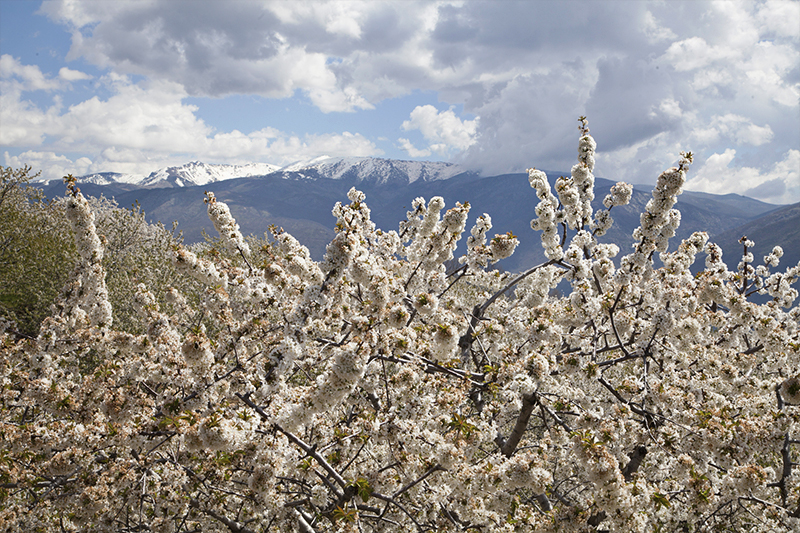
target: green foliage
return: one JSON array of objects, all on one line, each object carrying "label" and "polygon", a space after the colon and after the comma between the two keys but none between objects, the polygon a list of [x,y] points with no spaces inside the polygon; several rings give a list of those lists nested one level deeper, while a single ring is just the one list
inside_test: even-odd
[{"label": "green foliage", "polygon": [[[42,190],[28,184],[39,174],[31,174],[30,166],[19,169],[0,167],[2,174],[0,185],[0,315],[14,324],[13,328],[20,334],[35,337],[43,319],[49,315],[51,306],[69,280],[79,260],[72,233],[66,217],[63,199],[45,200]],[[137,285],[143,283],[154,293],[160,306],[166,305],[164,296],[168,287],[176,287],[184,294],[195,294],[200,290],[195,282],[179,275],[172,266],[172,253],[180,238],[160,224],[149,224],[138,204],[129,209],[120,208],[114,201],[102,197],[90,200],[98,232],[105,241],[104,265],[110,300],[113,306],[115,327],[124,332],[143,333],[147,324],[132,306]]]},{"label": "green foliage", "polygon": [[14,323],[18,332],[24,335],[35,336],[41,322],[50,312],[49,308],[68,279],[78,257],[62,208],[57,201],[44,201],[41,190],[28,185],[38,174],[31,174],[31,168],[26,166],[20,169],[0,167],[0,315]]},{"label": "green foliage", "polygon": [[370,482],[366,479],[362,477],[354,481],[351,486],[352,488],[362,500],[362,501],[367,503],[372,494],[373,490],[369,483]]}]

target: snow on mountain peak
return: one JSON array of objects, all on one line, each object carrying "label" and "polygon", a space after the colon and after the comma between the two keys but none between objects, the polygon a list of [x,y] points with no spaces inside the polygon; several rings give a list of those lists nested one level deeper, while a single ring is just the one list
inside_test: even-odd
[{"label": "snow on mountain peak", "polygon": [[333,157],[323,156],[311,160],[294,163],[281,169],[282,173],[294,174],[312,178],[340,179],[349,178],[357,181],[372,180],[382,184],[391,181],[398,181],[406,183],[411,183],[418,180],[431,181],[447,179],[464,172],[463,168],[452,163],[438,162],[396,160],[367,157]]},{"label": "snow on mountain peak", "polygon": [[265,163],[252,163],[241,165],[210,164],[194,161],[183,165],[163,168],[152,173],[139,184],[144,187],[195,186],[236,178],[266,175],[278,171],[280,167]]},{"label": "snow on mountain peak", "polygon": [[[77,181],[83,183],[89,183],[97,185],[107,185],[115,183],[120,183],[137,185],[145,179],[145,176],[133,174],[129,174],[113,172],[99,172],[77,178]],[[61,180],[45,180],[48,183]]]},{"label": "snow on mountain peak", "polygon": [[79,182],[107,185],[114,183],[123,183],[145,188],[200,186],[215,182],[237,178],[263,176],[275,174],[287,179],[352,179],[358,182],[367,180],[380,184],[392,182],[408,184],[419,180],[426,181],[444,180],[463,173],[464,169],[452,163],[438,162],[394,160],[368,157],[337,157],[322,156],[309,160],[301,161],[282,167],[265,163],[252,163],[239,165],[217,164],[209,164],[195,161],[179,166],[164,167],[145,176],[109,172],[95,173],[78,178]]}]

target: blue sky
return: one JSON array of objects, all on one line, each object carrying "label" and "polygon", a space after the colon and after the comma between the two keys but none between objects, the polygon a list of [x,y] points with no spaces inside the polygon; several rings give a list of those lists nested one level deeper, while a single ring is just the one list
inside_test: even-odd
[{"label": "blue sky", "polygon": [[576,157],[578,116],[586,115],[598,145],[596,175],[646,185],[677,160],[680,149],[696,153],[687,188],[717,193],[739,193],[776,203],[800,202],[800,2],[794,0],[742,1],[435,1],[352,1],[56,0],[50,1],[0,0],[0,157],[6,166],[30,165],[47,177],[105,171],[145,174],[162,167],[198,160],[210,163],[261,162],[284,165],[324,155],[453,161],[488,176],[532,167],[568,171]]}]

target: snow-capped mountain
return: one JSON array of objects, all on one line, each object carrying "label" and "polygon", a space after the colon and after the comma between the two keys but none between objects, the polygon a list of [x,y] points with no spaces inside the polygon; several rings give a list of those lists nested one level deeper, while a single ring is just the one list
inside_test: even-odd
[{"label": "snow-capped mountain", "polygon": [[[492,233],[519,232],[520,244],[516,253],[505,261],[503,269],[518,271],[546,260],[538,235],[523,228],[529,227],[536,198],[525,173],[480,177],[476,174],[461,174],[462,169],[451,164],[364,158],[322,158],[293,164],[277,170],[272,166],[262,167],[191,164],[152,173],[147,187],[140,184],[147,178],[113,173],[94,174],[81,179],[84,195],[113,197],[121,207],[138,203],[151,221],[178,221],[186,243],[203,242],[203,231],[213,234],[201,192],[208,189],[229,206],[244,234],[261,235],[271,224],[283,228],[308,247],[315,259],[320,260],[334,234],[331,206],[338,202],[346,202],[347,192],[354,185],[366,194],[372,221],[383,230],[396,229],[416,197],[442,196],[449,208],[456,201],[469,200],[471,221],[482,213],[490,213],[493,224]],[[775,245],[783,246],[787,259],[797,247],[797,209],[766,219],[755,226],[743,226],[779,207],[736,195],[717,195],[684,191],[676,205],[681,212],[681,224],[674,242],[689,236],[692,232],[712,228],[715,233],[730,231],[730,238],[719,243],[728,257],[741,257],[740,235],[762,236],[755,242],[767,248],[758,252],[765,256]],[[630,249],[634,229],[640,225],[640,213],[651,196],[649,187],[635,187],[631,203],[614,209],[614,225],[605,236],[622,249]],[[601,208],[601,200],[614,183],[597,177],[595,209]],[[43,188],[47,197],[64,196],[64,186],[58,179]],[[550,178],[566,173],[548,170]],[[188,186],[195,183],[205,183],[199,187]]]},{"label": "snow-capped mountain", "polygon": [[367,180],[380,184],[396,181],[407,184],[415,182],[419,180],[427,182],[447,179],[465,172],[463,168],[455,164],[443,162],[411,161],[364,157],[329,157],[325,156],[308,161],[299,162],[286,166],[279,171],[289,178],[310,178],[343,179],[348,178],[359,182]]},{"label": "snow-capped mountain", "polygon": [[[146,177],[141,175],[112,172],[101,172],[78,177],[77,180],[80,183],[89,183],[97,185],[108,185],[118,183],[136,185],[140,184]],[[62,180],[46,180],[46,183],[58,182]]]},{"label": "snow-capped mountain", "polygon": [[465,172],[463,168],[452,163],[396,160],[366,157],[333,157],[323,156],[311,160],[298,162],[282,167],[265,163],[254,163],[241,165],[209,164],[195,161],[179,166],[166,167],[153,172],[147,176],[109,172],[95,173],[79,177],[78,182],[98,185],[127,184],[139,188],[162,188],[200,186],[230,179],[271,175],[293,180],[311,180],[322,179],[368,181],[377,184],[395,183],[402,184],[445,180]]},{"label": "snow-capped mountain", "polygon": [[[96,185],[126,184],[141,188],[152,188],[200,186],[215,182],[237,178],[268,175],[278,171],[281,167],[265,163],[252,163],[240,165],[216,164],[208,164],[195,161],[179,166],[166,167],[153,172],[146,176],[113,172],[102,172],[85,175],[77,178],[78,183],[88,183]],[[61,180],[44,180],[48,184]]]},{"label": "snow-capped mountain", "polygon": [[170,187],[199,186],[214,182],[237,178],[268,175],[280,169],[278,166],[265,163],[253,163],[242,165],[210,164],[195,161],[179,166],[167,167],[153,172],[137,184],[143,187]]}]

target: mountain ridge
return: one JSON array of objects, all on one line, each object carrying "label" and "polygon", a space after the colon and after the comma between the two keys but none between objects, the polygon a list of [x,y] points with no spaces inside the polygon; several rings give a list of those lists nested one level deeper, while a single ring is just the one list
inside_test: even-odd
[{"label": "mountain ridge", "polygon": [[[516,271],[545,260],[539,235],[529,229],[538,201],[525,173],[480,177],[473,173],[459,173],[445,179],[432,179],[419,176],[414,180],[389,173],[370,177],[356,171],[358,160],[350,160],[348,169],[336,166],[337,161],[327,161],[322,167],[333,179],[324,179],[305,166],[299,165],[285,172],[211,182],[201,186],[184,186],[136,188],[127,183],[103,185],[87,182],[80,184],[84,193],[95,196],[114,197],[121,207],[139,203],[150,221],[161,221],[168,225],[176,219],[187,243],[203,241],[203,232],[214,235],[203,201],[205,191],[213,191],[219,200],[227,203],[244,234],[262,235],[271,224],[282,227],[309,248],[312,256],[319,261],[333,236],[334,219],[330,212],[336,202],[347,202],[347,191],[354,186],[365,192],[376,226],[385,230],[396,230],[415,197],[443,196],[449,209],[458,201],[471,203],[467,230],[479,215],[487,212],[493,220],[492,234],[510,231],[519,236],[520,246],[515,254],[499,264],[506,270]],[[738,228],[785,207],[770,204],[739,195],[718,195],[686,191],[678,197],[677,207],[682,213],[681,225],[670,245],[671,250],[694,231],[707,231],[715,242],[715,236]],[[620,247],[620,255],[626,254],[633,243],[632,232],[640,223],[640,215],[651,196],[651,189],[635,186],[629,205],[616,207],[611,212],[615,222],[602,242],[613,242]],[[602,209],[602,199],[615,182],[598,177],[596,181],[594,209]],[[779,244],[780,236],[792,234],[787,230],[773,229],[760,239],[764,247]],[[722,247],[727,261],[733,261],[741,248],[728,243]],[[44,189],[47,196],[63,195],[63,184],[57,183]],[[562,173],[546,171],[552,183]],[[794,247],[783,245],[785,249],[800,249],[800,241]]]},{"label": "mountain ridge", "polygon": [[[232,179],[278,175],[286,179],[303,180],[326,179],[353,179],[357,182],[374,181],[383,184],[406,184],[418,181],[435,181],[448,179],[461,174],[474,174],[453,163],[386,159],[369,157],[336,157],[322,156],[309,160],[296,162],[282,167],[267,163],[249,163],[240,165],[224,164],[212,164],[194,161],[178,166],[165,167],[152,172],[148,176],[114,172],[99,172],[76,177],[78,184],[111,185],[128,185],[138,188],[161,188],[202,186]],[[41,182],[48,185],[61,180],[45,180]]]}]

